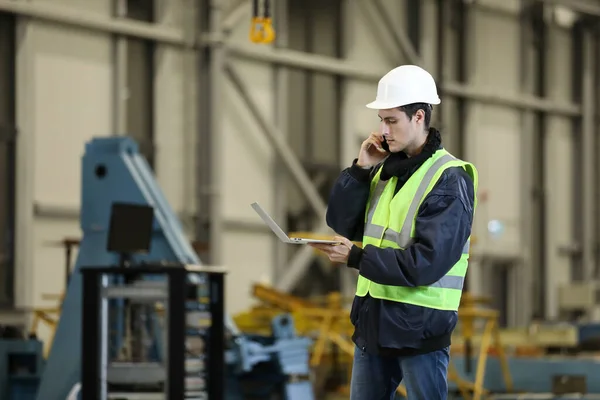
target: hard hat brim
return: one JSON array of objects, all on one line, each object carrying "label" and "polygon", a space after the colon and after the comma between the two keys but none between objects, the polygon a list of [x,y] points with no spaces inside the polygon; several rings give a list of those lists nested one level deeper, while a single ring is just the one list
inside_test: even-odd
[{"label": "hard hat brim", "polygon": [[[376,100],[372,102],[367,104],[366,107],[370,109],[378,110],[382,110],[391,109],[403,106],[408,104],[417,103],[417,102],[406,103],[402,103],[400,104],[396,102],[393,103],[389,102],[385,102]],[[441,103],[441,101],[439,98],[432,102],[431,101],[427,102],[424,101],[423,103],[434,105],[437,105]]]}]

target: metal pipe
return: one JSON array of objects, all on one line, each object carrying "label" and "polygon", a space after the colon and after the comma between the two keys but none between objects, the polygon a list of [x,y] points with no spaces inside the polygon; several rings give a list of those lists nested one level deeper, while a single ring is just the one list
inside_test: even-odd
[{"label": "metal pipe", "polygon": [[528,95],[497,94],[492,92],[485,92],[469,86],[447,81],[442,88],[442,92],[447,95],[448,94],[484,103],[517,108],[527,110],[534,110],[547,112],[568,117],[578,117],[581,113],[581,108],[577,105],[573,103],[561,103],[543,99],[534,96]]},{"label": "metal pipe", "polygon": [[[583,225],[586,218],[583,212],[583,195],[584,191],[583,184],[583,150],[582,118],[578,118],[571,121],[572,131],[574,141],[572,162],[573,171],[580,171],[573,174],[572,207],[570,211],[572,216],[571,223],[574,239],[570,250],[579,250],[579,253],[571,252],[571,273],[570,280],[580,282],[584,280],[583,255],[584,250],[583,233]],[[583,76],[582,72],[584,69],[583,26],[581,22],[575,24],[571,30],[571,73],[572,101],[582,104],[583,92]],[[550,312],[554,312],[554,307],[549,309]],[[550,281],[551,276],[547,277]]]},{"label": "metal pipe", "polygon": [[[33,217],[61,221],[77,221],[80,217],[80,210],[78,206],[65,205],[61,205],[39,202],[35,202],[30,213]],[[182,212],[178,212],[177,216],[184,226],[191,226],[197,217],[190,213]]]},{"label": "metal pipe", "polygon": [[15,91],[19,94],[16,98],[16,124],[19,128],[20,133],[17,139],[16,152],[16,189],[15,196],[17,207],[16,206],[15,224],[18,228],[15,233],[15,265],[17,266],[14,270],[15,294],[15,307],[27,307],[33,305],[37,300],[34,295],[32,282],[35,278],[35,272],[33,251],[35,244],[33,239],[34,231],[34,217],[32,211],[35,195],[35,173],[29,162],[35,157],[35,129],[32,117],[35,113],[35,85],[34,81],[35,53],[35,45],[30,38],[26,39],[30,31],[28,24],[17,22],[17,37],[21,38],[16,56],[16,69],[20,72],[16,74]]},{"label": "metal pipe", "polygon": [[[445,83],[444,71],[446,56],[446,44],[445,40],[446,36],[446,0],[436,0],[436,19],[435,23],[436,35],[436,66],[435,64],[436,83],[439,87],[443,87]],[[445,118],[444,107],[437,107],[435,112],[439,128],[444,129],[446,120]]]},{"label": "metal pipe", "polygon": [[179,46],[185,46],[182,33],[179,29],[158,26],[154,24],[130,20],[125,21],[104,17],[87,12],[81,12],[68,7],[52,5],[52,3],[47,3],[16,2],[8,0],[0,0],[0,11],[12,13],[23,16],[30,17],[50,22],[58,23],[82,28],[92,30],[142,38],[168,44]]},{"label": "metal pipe", "polygon": [[0,177],[1,196],[0,203],[0,239],[3,243],[0,247],[0,270],[4,278],[0,290],[0,306],[14,306],[15,288],[15,250],[14,241],[16,205],[16,149],[18,131],[16,127],[16,83],[14,78],[16,71],[16,37],[16,19],[13,15],[2,14],[0,18],[0,58],[9,61],[0,63],[0,85],[4,88],[3,93],[4,99],[0,103],[0,146],[4,147],[4,156],[0,163],[0,170],[3,176]]},{"label": "metal pipe", "polygon": [[584,1],[574,0],[536,0],[544,3],[561,6],[575,12],[592,16],[600,16],[600,5],[597,3],[593,3]]},{"label": "metal pipe", "polygon": [[[233,43],[227,43],[228,51],[233,57],[255,61],[259,61],[301,69],[312,70],[332,74],[342,75],[346,77],[369,82],[376,82],[388,71],[379,71],[369,70],[355,66],[342,59],[318,55],[314,55],[292,50],[271,50],[245,46]],[[455,82],[446,81],[440,88],[442,94],[465,98],[483,103],[491,104],[522,109],[539,110],[569,117],[575,117],[580,115],[580,107],[575,103],[557,102],[540,99],[534,96],[528,95],[501,94],[496,92],[484,90]],[[214,43],[214,39],[204,39],[209,43]]]},{"label": "metal pipe", "polygon": [[80,211],[78,207],[67,206],[63,205],[55,205],[36,202],[33,205],[33,216],[40,218],[54,219],[59,220],[75,220],[79,219],[80,215]]},{"label": "metal pipe", "polygon": [[272,236],[272,231],[264,224],[260,222],[248,221],[243,221],[235,219],[223,219],[222,224],[223,228],[228,231],[245,232],[254,234],[258,233],[263,234],[271,234]]},{"label": "metal pipe", "polygon": [[257,122],[262,132],[266,134],[288,169],[294,179],[306,197],[309,203],[315,212],[320,218],[324,217],[326,209],[326,205],[291,148],[285,140],[283,135],[264,117],[250,96],[241,79],[238,74],[234,71],[232,65],[228,64],[224,69],[224,73],[235,88],[239,96]]},{"label": "metal pipe", "polygon": [[595,162],[596,146],[595,133],[594,54],[594,40],[589,28],[585,27],[583,32],[582,49],[583,64],[582,73],[582,100],[582,163],[582,210],[584,218],[582,220],[583,262],[583,279],[587,281],[594,278],[595,262],[595,228],[596,214],[595,199],[596,185]]},{"label": "metal pipe", "polygon": [[[197,138],[194,144],[195,148],[194,166],[195,172],[195,188],[194,186],[196,211],[198,215],[195,226],[195,239],[204,242],[210,242],[210,234],[209,229],[211,212],[210,207],[212,193],[219,189],[212,186],[211,176],[214,163],[213,159],[218,155],[213,155],[211,141],[216,135],[211,135],[211,122],[212,110],[214,106],[211,102],[211,73],[210,69],[211,57],[211,48],[197,54],[198,61],[196,86],[198,103]],[[198,20],[199,30],[203,33],[210,31],[210,9],[208,0],[195,0],[199,2]]]},{"label": "metal pipe", "polygon": [[[471,14],[469,9],[464,2],[461,1],[456,3],[454,11],[456,35],[456,80],[464,85],[468,85],[468,78],[472,71],[474,63],[469,63],[469,54],[468,49],[472,48],[469,39],[475,35],[471,35]],[[468,105],[465,98],[458,98],[456,102],[457,126],[457,148],[459,157],[467,157],[468,140],[466,131],[468,126],[467,120],[468,116]],[[465,282],[465,286],[464,290],[468,290],[468,278]]]}]

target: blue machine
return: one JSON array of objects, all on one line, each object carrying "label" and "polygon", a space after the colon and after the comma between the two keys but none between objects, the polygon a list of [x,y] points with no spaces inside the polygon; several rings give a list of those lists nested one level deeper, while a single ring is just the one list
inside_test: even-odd
[{"label": "blue machine", "polygon": [[6,339],[0,339],[0,399],[33,399],[40,379],[43,368],[43,345],[40,341],[34,340]]},{"label": "blue machine", "polygon": [[[269,389],[269,382],[281,387],[274,389],[275,392],[281,391],[284,399],[312,400],[314,396],[311,382],[307,379],[309,375],[309,355],[307,349],[311,342],[308,338],[296,337],[293,321],[290,315],[283,314],[276,317],[272,322],[273,336],[268,344],[258,338],[239,337],[235,339],[235,348],[226,354],[226,363],[234,367],[232,372],[243,381],[246,374],[251,374],[256,366],[262,363],[273,363],[279,377],[267,373],[261,377],[253,377],[252,381],[262,380],[265,384],[265,388]],[[264,393],[263,389],[250,395],[254,398],[268,398],[268,393]]]},{"label": "blue machine", "polygon": [[[87,144],[82,163],[82,190],[80,223],[83,234],[74,270],[71,276],[62,307],[62,311],[55,337],[37,392],[37,400],[63,400],[80,380],[81,366],[81,296],[82,278],[79,271],[82,266],[99,265],[118,265],[118,256],[106,250],[111,208],[114,201],[154,206],[154,220],[151,253],[142,256],[134,255],[131,264],[146,262],[171,262],[185,264],[201,264],[184,233],[180,223],[157,184],[147,162],[140,154],[136,143],[127,137],[95,138]],[[229,319],[227,328],[233,335],[233,348],[227,358],[233,370],[231,376],[235,380],[250,372],[254,367],[275,357],[279,370],[274,372],[280,375],[308,374],[308,339],[295,337],[291,318],[283,316],[274,322],[273,344],[259,344],[260,338],[251,338],[237,335],[237,329]],[[285,400],[311,400],[313,396],[310,383],[300,384],[289,379],[284,379]],[[239,385],[232,385],[228,398],[235,399],[243,398],[235,388]]]},{"label": "blue machine", "polygon": [[[552,393],[553,376],[584,376],[587,384],[587,393],[600,394],[600,381],[598,377],[600,373],[600,360],[589,358],[561,356],[533,357],[511,357],[508,361],[515,390],[521,393]],[[487,357],[484,387],[494,393],[505,393],[506,389],[499,361],[496,357]],[[475,378],[475,369],[469,374],[464,374],[465,368],[465,359],[461,356],[453,356],[452,360],[457,370],[465,379],[474,382]],[[450,390],[458,390],[455,384],[451,382]],[[475,356],[472,361],[475,366],[478,361]]]}]

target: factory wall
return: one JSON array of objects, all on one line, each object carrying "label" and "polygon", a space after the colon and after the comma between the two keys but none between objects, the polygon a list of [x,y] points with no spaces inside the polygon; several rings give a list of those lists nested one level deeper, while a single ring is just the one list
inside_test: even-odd
[{"label": "factory wall", "polygon": [[[223,79],[222,106],[211,105],[211,109],[222,119],[218,135],[223,136],[219,139],[220,149],[216,157],[222,183],[218,193],[223,221],[222,240],[220,246],[220,264],[228,268],[226,301],[228,312],[235,313],[247,309],[251,299],[250,285],[255,282],[272,283],[272,272],[274,267],[275,241],[272,232],[265,227],[249,205],[255,201],[272,213],[276,199],[274,183],[275,169],[275,153],[270,140],[264,135],[261,127],[250,107],[255,106],[260,115],[268,124],[276,126],[276,84],[273,66],[259,62],[246,60],[235,60],[230,67],[251,99],[252,105],[245,103],[230,79]],[[245,7],[243,17],[230,34],[230,39],[242,45],[248,45],[250,7]]]},{"label": "factory wall", "polygon": [[[251,299],[249,284],[260,280],[293,291],[302,277],[301,264],[311,264],[312,252],[280,245],[258,220],[248,204],[257,201],[289,230],[317,230],[328,187],[340,169],[350,164],[365,136],[378,127],[377,115],[363,107],[375,94],[377,78],[398,64],[418,61],[434,74],[442,90],[442,105],[434,110],[434,125],[440,128],[449,151],[474,163],[479,168],[479,202],[474,228],[470,291],[496,295],[496,306],[510,314],[510,323],[528,322],[536,302],[542,302],[548,316],[557,315],[556,289],[570,279],[571,259],[559,250],[573,245],[577,236],[575,216],[581,189],[572,177],[576,176],[578,136],[570,117],[546,104],[545,111],[537,111],[531,96],[545,95],[548,102],[569,106],[576,90],[571,74],[572,35],[568,24],[547,19],[544,53],[540,54],[531,26],[518,16],[520,1],[487,0],[463,8],[462,18],[447,1],[441,14],[436,0],[422,0],[417,7],[407,0],[325,2],[276,1],[277,41],[273,46],[291,50],[289,58],[300,53],[347,61],[341,74],[328,67],[287,68],[284,61],[269,63],[271,46],[248,43],[250,3],[227,1],[219,9],[225,17],[209,24],[226,30],[229,43],[237,48],[262,49],[265,60],[213,51],[210,60],[201,52],[159,42],[124,37],[98,29],[62,25],[45,19],[18,16],[16,26],[16,123],[18,130],[16,193],[16,306],[27,308],[57,303],[43,296],[64,290],[64,252],[58,242],[66,237],[79,238],[80,159],[86,141],[97,136],[128,134],[136,139],[156,171],[158,181],[192,239],[206,236],[197,228],[210,219],[211,253],[204,261],[229,267],[227,305],[229,313],[245,309]],[[72,15],[147,21],[176,31],[189,29],[190,1],[155,0],[152,11],[140,1],[111,2],[107,0],[69,1],[36,0],[28,3],[40,10],[54,9]],[[350,271],[334,269],[318,259],[303,278],[309,292],[329,279],[351,294],[354,276]],[[399,44],[405,31],[415,54],[407,54]],[[542,83],[536,83],[539,63],[545,66]],[[226,56],[230,61],[225,68],[214,59]],[[317,189],[301,188],[309,180]],[[381,21],[387,14],[392,30]]]},{"label": "factory wall", "polygon": [[[154,51],[148,51],[148,43],[140,39],[118,38],[109,33],[21,17],[17,21],[16,96],[16,111],[18,128],[16,246],[15,302],[18,307],[47,307],[55,305],[65,286],[65,252],[61,242],[66,238],[79,239],[81,235],[78,219],[80,204],[81,176],[80,165],[85,143],[94,137],[127,134],[136,139],[154,167],[158,180],[170,203],[181,216],[188,231],[193,233],[193,226],[190,222],[195,207],[194,196],[194,131],[186,121],[185,89],[188,84],[183,78],[183,50],[170,46],[156,43]],[[78,15],[110,17],[115,14],[111,2],[102,0],[84,2],[64,1],[59,2],[37,1],[40,7],[51,7]],[[176,27],[181,25],[181,9],[176,2],[156,1],[156,23]],[[143,15],[139,7],[136,14]]]},{"label": "factory wall", "polygon": [[[80,160],[85,142],[94,136],[106,136],[113,132],[113,93],[112,40],[109,35],[77,29],[31,19],[19,18],[17,22],[17,64],[16,105],[18,133],[17,174],[16,262],[16,304],[21,307],[32,307],[57,303],[56,299],[43,299],[46,294],[61,294],[65,284],[64,271],[65,257],[59,242],[66,237],[80,238],[77,215],[80,205]],[[58,4],[77,10],[109,16],[112,12],[110,5],[102,1],[64,2]],[[40,5],[49,6],[49,2],[40,1]]]}]

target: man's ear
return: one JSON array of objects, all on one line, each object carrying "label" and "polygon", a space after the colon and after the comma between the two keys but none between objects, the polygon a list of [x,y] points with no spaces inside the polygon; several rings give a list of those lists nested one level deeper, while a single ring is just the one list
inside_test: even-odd
[{"label": "man's ear", "polygon": [[413,117],[414,119],[415,117],[416,122],[420,122],[424,123],[425,121],[425,113],[422,109],[418,109],[415,113]]}]

